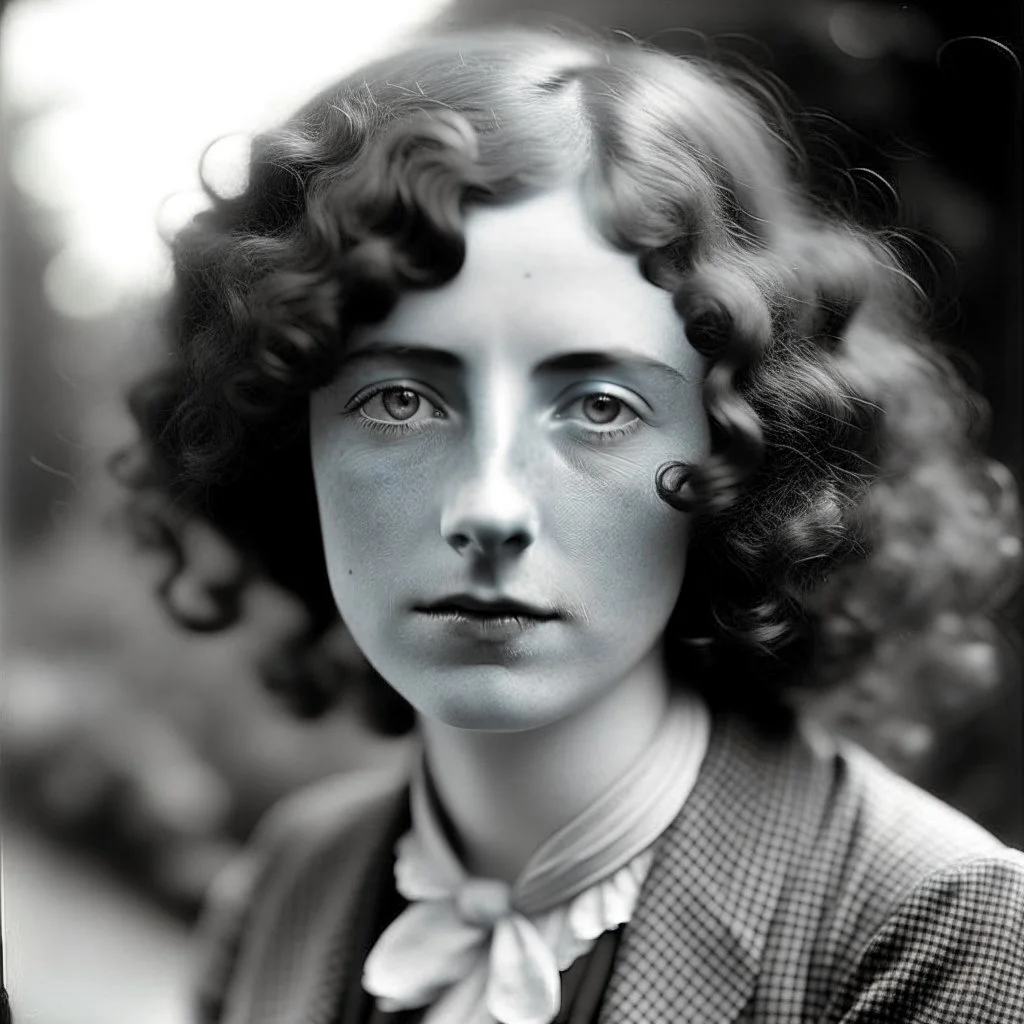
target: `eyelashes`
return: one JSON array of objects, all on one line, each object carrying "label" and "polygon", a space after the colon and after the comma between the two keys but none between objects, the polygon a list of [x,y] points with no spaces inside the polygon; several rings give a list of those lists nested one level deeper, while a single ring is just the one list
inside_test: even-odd
[{"label": "eyelashes", "polygon": [[[437,423],[451,419],[438,400],[431,398],[419,386],[398,382],[377,385],[356,395],[344,408],[342,415],[354,418],[360,427],[387,436],[409,436]],[[558,421],[571,422],[578,435],[587,442],[605,444],[633,433],[643,427],[643,421],[634,408],[623,398],[607,390],[596,389],[578,395],[562,405],[552,418]]]},{"label": "eyelashes", "polygon": [[358,417],[361,426],[384,434],[395,435],[409,434],[420,430],[432,420],[445,420],[449,418],[441,407],[416,388],[402,384],[380,385],[361,393],[346,406],[344,414]]}]

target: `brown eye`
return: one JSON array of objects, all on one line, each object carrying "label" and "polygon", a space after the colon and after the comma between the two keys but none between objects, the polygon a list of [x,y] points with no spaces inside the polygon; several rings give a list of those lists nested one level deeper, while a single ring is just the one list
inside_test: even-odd
[{"label": "brown eye", "polygon": [[599,424],[605,424],[613,421],[619,414],[622,408],[622,402],[609,394],[596,394],[585,397],[582,401],[582,409],[586,417],[592,422]]},{"label": "brown eye", "polygon": [[382,404],[387,413],[395,419],[400,421],[409,419],[416,414],[420,406],[420,396],[414,391],[404,388],[390,388],[383,391],[381,395]]}]

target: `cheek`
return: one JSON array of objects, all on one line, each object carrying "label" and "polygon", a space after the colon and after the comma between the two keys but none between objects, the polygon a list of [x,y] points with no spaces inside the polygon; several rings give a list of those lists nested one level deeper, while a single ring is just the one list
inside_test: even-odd
[{"label": "cheek", "polygon": [[611,549],[622,553],[616,561],[621,569],[621,577],[630,590],[630,598],[637,605],[660,607],[666,603],[674,605],[680,591],[685,567],[688,532],[687,517],[663,503],[656,495],[650,501],[636,504],[621,515],[615,526],[620,535],[610,537]]},{"label": "cheek", "polygon": [[639,609],[658,608],[675,602],[682,584],[688,537],[688,517],[669,506],[658,497],[654,484],[655,469],[617,483],[609,479],[571,489],[561,504],[560,515],[563,541],[581,581],[588,587],[590,600],[614,610],[626,606]]},{"label": "cheek", "polygon": [[421,469],[400,451],[368,451],[340,443],[336,445],[313,445],[313,464],[325,553],[332,582],[336,589],[363,588],[385,585],[393,576],[393,561],[396,556],[412,556],[415,538],[423,536],[429,505]]}]

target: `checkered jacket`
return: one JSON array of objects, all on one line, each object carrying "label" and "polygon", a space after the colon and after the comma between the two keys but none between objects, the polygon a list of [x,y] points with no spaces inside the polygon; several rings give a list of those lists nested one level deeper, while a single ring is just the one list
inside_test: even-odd
[{"label": "checkered jacket", "polygon": [[[619,944],[600,1015],[601,1024],[1022,1024],[1024,1020],[1024,854],[1007,849],[974,823],[911,785],[860,750],[805,727],[783,738],[768,738],[737,719],[718,718],[698,781],[681,813],[663,836],[635,913]],[[283,802],[261,825],[247,855],[215,885],[200,929],[198,1021],[208,1024],[330,1024],[342,991],[361,972],[349,949],[353,910],[370,865],[389,852],[383,839],[408,797],[404,782],[392,775],[362,773],[325,781]]]}]

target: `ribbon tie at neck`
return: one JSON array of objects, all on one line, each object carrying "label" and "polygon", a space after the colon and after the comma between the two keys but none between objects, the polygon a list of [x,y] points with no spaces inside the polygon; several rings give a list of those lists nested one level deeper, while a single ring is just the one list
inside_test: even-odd
[{"label": "ribbon tie at neck", "polygon": [[364,964],[363,985],[386,1011],[430,1006],[423,1024],[550,1024],[560,1010],[561,972],[589,949],[600,935],[629,921],[652,861],[652,845],[679,812],[692,787],[707,746],[710,723],[704,704],[688,695],[674,701],[657,736],[637,763],[606,793],[537,848],[514,883],[469,876],[450,847],[430,803],[424,764],[420,760],[411,782],[412,829],[396,844],[396,889],[410,904],[381,935]]}]

